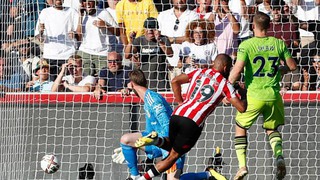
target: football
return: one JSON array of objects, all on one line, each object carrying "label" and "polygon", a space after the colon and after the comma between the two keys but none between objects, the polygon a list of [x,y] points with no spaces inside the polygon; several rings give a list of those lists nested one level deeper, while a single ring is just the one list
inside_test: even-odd
[{"label": "football", "polygon": [[51,174],[57,172],[60,167],[60,162],[58,158],[56,157],[58,156],[52,155],[47,155],[43,156],[43,157],[41,161],[41,167],[44,172],[48,174]]}]

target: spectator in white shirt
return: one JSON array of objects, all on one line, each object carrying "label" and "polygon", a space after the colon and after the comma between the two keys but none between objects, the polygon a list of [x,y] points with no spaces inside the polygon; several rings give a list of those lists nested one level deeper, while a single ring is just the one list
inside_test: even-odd
[{"label": "spectator in white shirt", "polygon": [[190,22],[186,29],[186,41],[182,43],[182,46],[180,52],[180,57],[183,62],[186,66],[184,72],[188,73],[198,68],[208,68],[208,66],[212,64],[212,62],[218,54],[217,45],[214,43],[215,33],[214,27],[215,29],[214,23],[206,20],[197,20]]},{"label": "spectator in white shirt", "polygon": [[160,13],[158,17],[159,29],[162,35],[167,36],[168,36],[173,50],[173,57],[167,57],[167,59],[172,67],[175,67],[171,70],[170,75],[170,79],[174,78],[175,76],[180,74],[181,72],[181,64],[178,64],[179,60],[179,54],[181,47],[181,43],[185,41],[185,31],[188,24],[189,23],[194,20],[199,19],[199,15],[194,11],[187,9],[187,5],[186,0],[172,0],[173,6],[173,8],[164,11]]},{"label": "spectator in white shirt", "polygon": [[259,4],[258,5],[258,11],[262,12],[270,16],[271,19],[271,11],[272,13],[271,4],[271,0],[263,0],[263,2]]},{"label": "spectator in white shirt", "polygon": [[83,37],[81,45],[80,44],[78,55],[82,56],[84,72],[89,75],[93,75],[95,74],[104,67],[106,67],[106,61],[108,52],[111,52],[117,50],[122,52],[122,48],[118,47],[119,43],[116,37],[113,33],[113,31],[110,32],[106,26],[107,25],[113,27],[117,26],[116,22],[111,15],[106,9],[102,10],[97,8],[95,0],[89,0],[83,2],[83,6],[85,9],[85,15],[82,21],[82,37]]},{"label": "spectator in white shirt", "polygon": [[75,55],[70,57],[67,63],[63,64],[60,72],[52,87],[52,92],[70,91],[73,92],[91,92],[95,86],[96,82],[96,80],[94,76],[88,75],[83,74],[82,67],[82,61],[81,56],[77,55]]},{"label": "spectator in white shirt", "polygon": [[[183,73],[189,73],[194,70],[198,68],[209,68],[209,67],[218,54],[217,46],[214,42],[215,34],[215,26],[213,22],[206,20],[200,19],[202,20],[197,20],[193,21],[187,26],[186,31],[186,41],[182,43],[182,46],[180,52],[180,58],[182,62],[183,66]],[[188,88],[189,83],[182,85],[182,92],[186,92]]]},{"label": "spectator in white shirt", "polygon": [[235,13],[240,15],[240,19],[238,20],[241,26],[240,31],[238,35],[238,44],[239,46],[241,42],[253,36],[253,32],[250,29],[250,22],[254,13],[255,9],[254,0],[229,0],[229,6],[232,13]]},{"label": "spectator in white shirt", "polygon": [[121,0],[107,0],[108,5],[109,7],[105,9],[111,14],[111,15],[117,23],[116,11],[116,7],[117,3]]},{"label": "spectator in white shirt", "polygon": [[64,0],[54,0],[54,6],[42,10],[39,16],[38,24],[36,28],[35,34],[43,45],[43,57],[49,61],[50,67],[50,74],[55,77],[57,74],[59,66],[65,63],[68,58],[75,53],[77,41],[76,38],[79,33],[80,27],[78,27],[79,18],[79,14],[75,9],[71,8],[66,8],[62,6]]},{"label": "spectator in white shirt", "polygon": [[63,5],[63,7],[67,7],[75,9],[77,11],[79,11],[79,9],[81,6],[81,1],[83,0],[64,0]]}]

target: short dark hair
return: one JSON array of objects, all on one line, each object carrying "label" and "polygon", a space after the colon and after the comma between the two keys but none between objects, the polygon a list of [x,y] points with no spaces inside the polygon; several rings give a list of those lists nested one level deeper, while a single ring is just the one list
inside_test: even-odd
[{"label": "short dark hair", "polygon": [[270,7],[272,8],[270,9],[278,9],[276,8],[280,9],[283,9],[283,7],[285,4],[286,3],[282,0],[272,0],[271,3]]},{"label": "short dark hair", "polygon": [[135,69],[130,72],[129,73],[129,77],[130,81],[131,81],[140,86],[148,88],[147,87],[147,81],[145,77],[145,75],[142,70],[138,69]]},{"label": "short dark hair", "polygon": [[254,16],[253,20],[256,26],[256,28],[260,29],[261,30],[267,30],[270,26],[270,17],[266,14],[262,12],[257,12]]},{"label": "short dark hair", "polygon": [[144,28],[151,29],[159,29],[159,27],[157,19],[152,17],[148,17],[144,22]]},{"label": "short dark hair", "polygon": [[214,62],[214,66],[217,70],[221,70],[225,67],[232,67],[232,63],[233,61],[231,57],[227,54],[218,54],[215,59]]}]

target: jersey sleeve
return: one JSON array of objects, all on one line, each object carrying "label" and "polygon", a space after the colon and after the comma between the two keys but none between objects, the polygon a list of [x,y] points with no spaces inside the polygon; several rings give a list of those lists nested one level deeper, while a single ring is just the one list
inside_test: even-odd
[{"label": "jersey sleeve", "polygon": [[164,26],[166,25],[162,22],[165,22],[164,19],[165,18],[163,12],[160,12],[157,18],[158,23],[159,27],[159,31],[163,31],[161,30],[165,28]]},{"label": "jersey sleeve", "polygon": [[76,10],[72,9],[71,8],[72,14],[72,31],[76,31],[78,27],[79,21],[79,14]]},{"label": "jersey sleeve", "polygon": [[140,36],[136,38],[135,38],[132,43],[132,48],[135,48],[140,55],[141,42],[142,40],[141,41],[141,36]]},{"label": "jersey sleeve", "polygon": [[[171,112],[168,112],[168,109],[159,96],[162,96],[155,93],[148,90],[145,96],[145,100],[146,106],[145,104],[146,109],[146,113],[149,113],[149,115],[146,114],[146,131],[150,132],[151,131],[157,131],[160,137],[168,137],[169,135],[169,122],[171,114]],[[158,122],[154,124],[151,123],[154,122]]]},{"label": "jersey sleeve", "polygon": [[186,74],[188,76],[189,80],[190,83],[190,81],[194,75],[198,70],[197,68],[196,70],[192,71],[191,72]]},{"label": "jersey sleeve", "polygon": [[98,18],[100,19],[107,23],[109,25],[113,27],[117,27],[117,24],[111,15],[107,10],[103,10],[99,13]]},{"label": "jersey sleeve", "polygon": [[292,58],[292,56],[286,45],[284,41],[280,40],[280,41],[279,45],[282,51],[281,52],[280,59],[285,60],[290,59],[288,58]]},{"label": "jersey sleeve", "polygon": [[123,10],[124,12],[123,8],[124,4],[123,5],[124,1],[120,1],[116,6],[116,14],[117,22],[118,24],[123,23],[123,12],[124,14]]},{"label": "jersey sleeve", "polygon": [[44,24],[46,20],[45,17],[46,19],[47,10],[49,9],[45,8],[47,9],[42,10],[39,15],[38,22],[42,24]]},{"label": "jersey sleeve", "polygon": [[244,42],[242,42],[239,47],[237,53],[237,60],[244,61],[246,62],[249,58],[247,50],[248,48],[246,47],[246,43]]},{"label": "jersey sleeve", "polygon": [[157,18],[158,16],[158,12],[154,3],[152,0],[149,0],[149,11],[150,9],[149,13],[150,11],[149,17],[152,17]]},{"label": "jersey sleeve", "polygon": [[159,123],[159,129],[163,130],[161,131],[163,132],[157,132],[163,136],[168,136],[169,134],[169,125],[170,115],[166,108],[164,104],[159,101],[154,101],[156,102],[152,105],[152,109],[154,114],[156,118]]},{"label": "jersey sleeve", "polygon": [[95,81],[96,81],[95,77],[94,77],[90,75],[89,75],[87,76],[83,79],[82,85],[83,84],[84,85],[88,84],[93,85],[95,85]]},{"label": "jersey sleeve", "polygon": [[229,81],[227,81],[224,87],[223,91],[225,96],[229,99],[237,97],[237,94],[235,89]]}]

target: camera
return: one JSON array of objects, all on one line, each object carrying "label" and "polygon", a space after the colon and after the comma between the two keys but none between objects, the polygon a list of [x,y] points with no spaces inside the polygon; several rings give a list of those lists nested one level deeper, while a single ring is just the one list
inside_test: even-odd
[{"label": "camera", "polygon": [[198,59],[193,59],[194,64],[200,64],[200,61],[202,60]]}]

